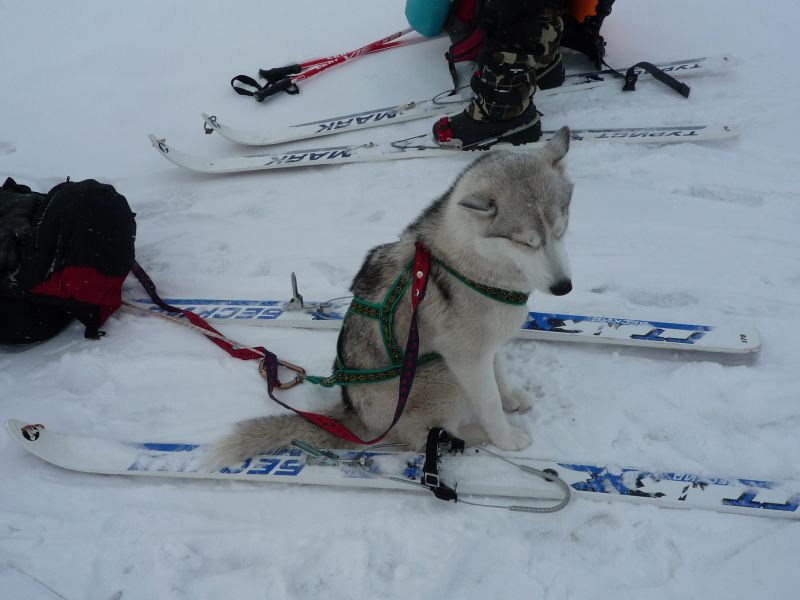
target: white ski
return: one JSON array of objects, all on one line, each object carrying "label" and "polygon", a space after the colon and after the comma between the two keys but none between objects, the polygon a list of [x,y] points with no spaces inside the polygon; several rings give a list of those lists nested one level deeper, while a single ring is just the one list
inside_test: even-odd
[{"label": "white ski", "polygon": [[[470,98],[441,94],[431,99],[405,103],[400,105],[375,109],[293,125],[258,131],[253,129],[236,128],[222,123],[218,117],[202,113],[206,133],[218,132],[221,136],[238,143],[246,145],[263,146],[319,137],[339,133],[364,129],[423,118],[457,113],[464,109]],[[550,96],[573,91],[590,89],[611,84],[621,85],[621,78],[611,70],[568,74],[562,87],[536,91],[537,102]],[[708,74],[720,72],[732,66],[735,62],[728,56],[713,56],[661,63],[655,65],[665,72],[682,77]],[[646,71],[636,70],[638,78],[652,78]]]},{"label": "white ski", "polygon": [[[536,500],[564,500],[564,491],[555,484],[521,471],[526,468],[555,472],[576,497],[605,501],[620,500],[669,508],[702,509],[741,514],[794,519],[800,518],[800,482],[775,482],[749,478],[709,476],[681,471],[655,471],[594,463],[541,460],[510,454],[502,455],[516,465],[511,465],[476,448],[467,448],[464,453],[445,456],[441,461],[439,474],[442,481],[455,490],[460,498],[501,497],[525,502],[504,507],[514,511],[525,511]],[[34,425],[11,419],[5,422],[8,432],[25,450],[47,462],[65,469],[94,474],[247,481],[263,483],[288,483],[431,493],[421,482],[425,455],[409,452],[389,452],[370,448],[363,452],[334,450],[330,456],[313,457],[293,446],[250,458],[239,465],[213,470],[203,467],[209,450],[207,445],[111,441],[53,432],[38,423]]]},{"label": "white ski", "polygon": [[[746,354],[760,351],[760,340],[757,330],[750,327],[734,327],[654,321],[633,318],[530,312],[516,338],[527,340],[578,342],[644,347],[672,350]],[[275,301],[166,298],[166,303],[195,313],[215,324],[271,326],[316,329],[339,329],[349,304],[349,298],[321,303],[308,302],[304,303],[295,296],[295,301]],[[151,300],[144,298],[129,301],[152,312],[163,312]]]},{"label": "white ski", "polygon": [[[279,151],[275,150],[229,157],[201,157],[183,152],[168,145],[166,139],[150,134],[149,138],[154,148],[165,158],[176,165],[196,172],[218,174],[340,164],[442,156],[455,156],[466,153],[461,150],[437,146],[428,134],[384,144],[372,142],[351,145]],[[731,125],[698,125],[592,129],[572,129],[572,143],[602,142],[656,144],[709,141],[735,137],[738,133]],[[544,131],[540,142],[517,146],[498,144],[492,147],[525,152],[538,148],[556,132]]]}]

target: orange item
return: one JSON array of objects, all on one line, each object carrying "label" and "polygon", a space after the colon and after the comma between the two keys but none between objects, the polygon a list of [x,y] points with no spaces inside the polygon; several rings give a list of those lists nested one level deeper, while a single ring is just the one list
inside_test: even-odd
[{"label": "orange item", "polygon": [[569,14],[575,18],[579,23],[583,23],[588,16],[596,16],[597,12],[597,0],[570,0],[569,5]]}]

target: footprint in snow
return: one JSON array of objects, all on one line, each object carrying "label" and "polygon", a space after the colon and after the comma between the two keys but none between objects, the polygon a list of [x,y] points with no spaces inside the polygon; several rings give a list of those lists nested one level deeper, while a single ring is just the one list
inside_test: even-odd
[{"label": "footprint in snow", "polygon": [[670,308],[682,307],[698,303],[698,299],[690,294],[681,292],[669,293],[661,293],[645,291],[632,291],[627,295],[627,299],[632,303],[637,305]]},{"label": "footprint in snow", "polygon": [[712,200],[752,207],[759,207],[763,205],[763,199],[758,195],[752,192],[727,188],[720,186],[692,186],[685,190],[675,189],[672,193],[687,195],[699,198]]}]

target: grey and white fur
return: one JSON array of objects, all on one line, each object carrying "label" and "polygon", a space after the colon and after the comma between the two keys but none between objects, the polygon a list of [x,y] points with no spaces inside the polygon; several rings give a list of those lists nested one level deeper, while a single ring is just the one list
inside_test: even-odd
[{"label": "grey and white fur", "polygon": [[[431,204],[401,235],[398,241],[372,248],[352,283],[351,292],[366,301],[381,303],[388,289],[415,256],[415,242],[420,241],[439,259],[469,279],[498,288],[563,295],[571,290],[570,271],[564,241],[573,186],[565,175],[562,160],[568,151],[570,132],[565,126],[536,153],[491,150],[470,164],[446,193]],[[509,383],[498,352],[526,319],[527,307],[505,304],[481,295],[432,262],[426,295],[417,309],[421,355],[436,351],[442,358],[418,367],[406,410],[386,439],[422,449],[429,429],[436,426],[455,432],[471,431],[470,442],[488,441],[504,450],[520,450],[532,443],[528,432],[509,423],[502,411],[524,411],[531,408],[531,399],[524,390]],[[212,458],[215,464],[233,464],[252,455],[289,444],[292,439],[301,439],[318,447],[341,448],[354,447],[294,415],[255,418],[238,423],[232,432],[215,446]],[[330,414],[365,440],[380,434],[392,420],[398,398],[398,380],[342,387],[342,404]],[[341,358],[348,369],[378,369],[389,365],[377,321],[349,314],[343,322]],[[394,320],[394,333],[399,344],[405,345],[411,314],[410,290],[398,305]]]}]

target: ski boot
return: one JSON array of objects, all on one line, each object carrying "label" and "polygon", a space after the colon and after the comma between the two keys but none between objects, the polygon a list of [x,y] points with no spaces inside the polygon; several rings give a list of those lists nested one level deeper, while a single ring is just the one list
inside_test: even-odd
[{"label": "ski boot", "polygon": [[479,68],[471,79],[471,86],[476,96],[463,112],[451,117],[444,117],[437,121],[433,128],[434,139],[440,146],[464,149],[486,148],[498,142],[521,144],[537,141],[541,136],[541,125],[538,112],[532,100],[535,83],[532,55],[509,52],[482,52],[479,58]]},{"label": "ski boot", "polygon": [[538,141],[541,136],[541,125],[538,112],[532,99],[537,82],[537,70],[548,87],[555,87],[563,83],[564,73],[558,48],[563,28],[562,15],[567,8],[561,0],[545,0],[543,8],[541,3],[523,0],[486,0],[478,16],[479,26],[483,35],[483,47],[478,57],[478,68],[469,82],[476,97],[461,114],[440,119],[433,126],[433,137],[440,146],[464,149],[484,149],[502,141],[518,145]]}]

